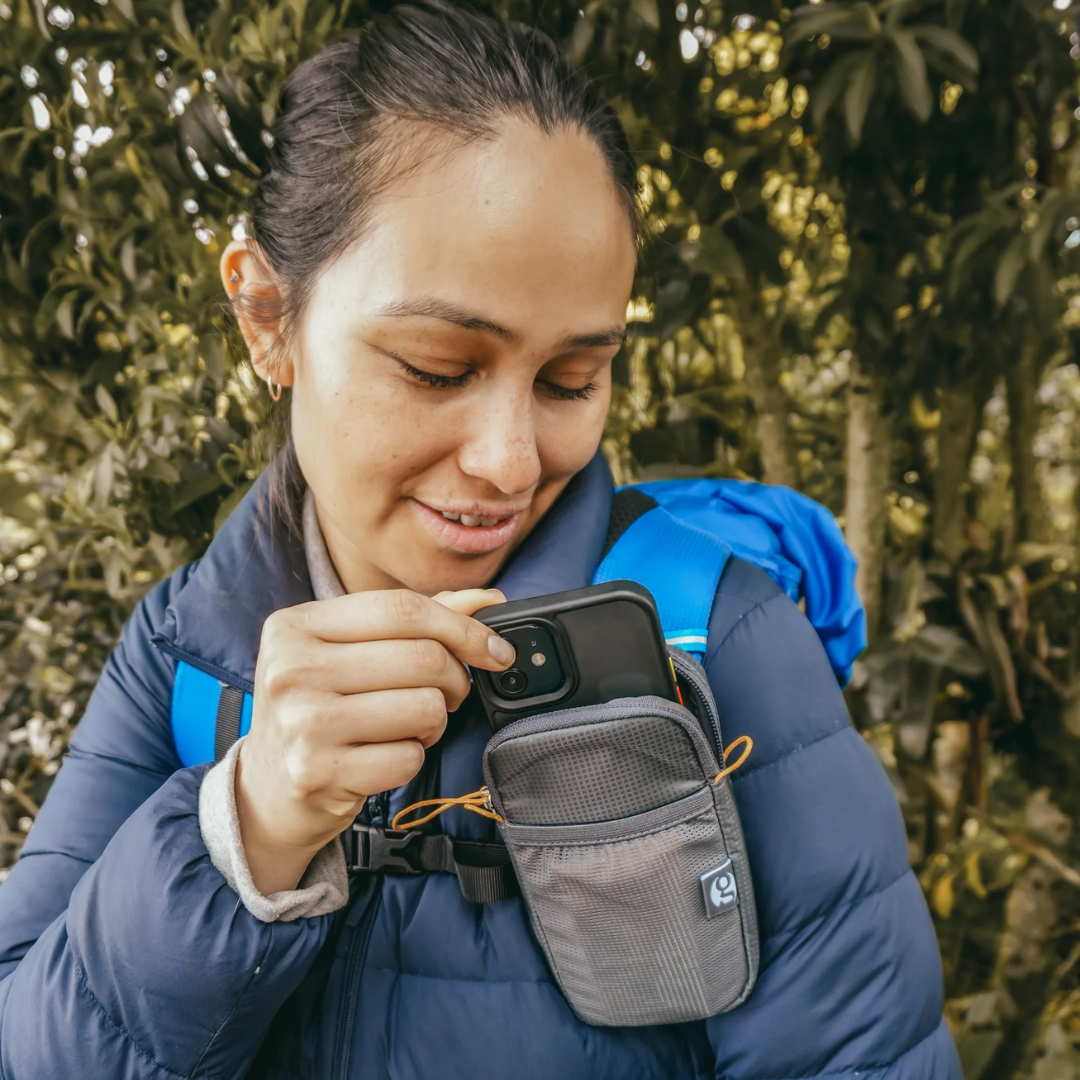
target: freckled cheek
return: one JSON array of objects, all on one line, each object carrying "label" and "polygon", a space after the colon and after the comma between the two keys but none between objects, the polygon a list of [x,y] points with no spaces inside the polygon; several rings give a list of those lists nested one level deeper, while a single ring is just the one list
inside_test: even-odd
[{"label": "freckled cheek", "polygon": [[564,406],[549,410],[536,424],[537,449],[543,471],[547,477],[571,476],[585,466],[596,451],[602,437],[608,402],[608,393],[598,395],[582,407]]},{"label": "freckled cheek", "polygon": [[438,410],[384,371],[363,371],[358,363],[352,372],[343,373],[330,363],[322,371],[309,374],[295,396],[293,429],[299,446],[301,440],[337,472],[344,470],[375,483],[408,478],[456,452],[465,425],[442,409]]}]

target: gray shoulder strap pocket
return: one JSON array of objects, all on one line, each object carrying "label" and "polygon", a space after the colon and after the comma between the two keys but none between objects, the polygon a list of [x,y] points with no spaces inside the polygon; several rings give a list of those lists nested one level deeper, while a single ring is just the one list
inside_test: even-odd
[{"label": "gray shoulder strap pocket", "polygon": [[[701,1019],[734,1008],[750,994],[758,968],[758,937],[753,891],[738,815],[727,775],[715,780],[722,767],[690,710],[657,697],[639,697],[530,717],[503,728],[490,739],[484,755],[484,774],[536,936],[556,979],[578,1017],[596,1025],[649,1025]],[[703,671],[685,656],[676,656],[680,674],[716,713]]]}]

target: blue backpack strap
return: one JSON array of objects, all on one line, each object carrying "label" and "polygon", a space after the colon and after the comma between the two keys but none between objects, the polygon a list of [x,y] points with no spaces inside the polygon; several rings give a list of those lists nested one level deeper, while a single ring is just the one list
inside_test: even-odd
[{"label": "blue backpack strap", "polygon": [[706,650],[709,620],[720,577],[732,553],[730,547],[716,536],[680,520],[657,504],[655,500],[634,488],[623,488],[615,497],[611,523],[618,532],[594,575],[593,584],[623,579],[633,580],[646,587],[654,596],[666,642],[701,657]]},{"label": "blue backpack strap", "polygon": [[171,722],[174,742],[182,764],[186,767],[205,762],[221,760],[235,741],[250,729],[253,699],[251,695],[225,683],[184,661],[178,661],[173,689]]},{"label": "blue backpack strap", "polygon": [[650,498],[682,521],[724,538],[737,558],[744,559],[766,571],[794,602],[804,601],[806,616],[817,632],[841,686],[847,683],[855,659],[867,645],[865,614],[855,584],[857,563],[832,512],[803,494],[783,486],[728,479],[701,478],[650,482],[640,486],[640,498]]}]

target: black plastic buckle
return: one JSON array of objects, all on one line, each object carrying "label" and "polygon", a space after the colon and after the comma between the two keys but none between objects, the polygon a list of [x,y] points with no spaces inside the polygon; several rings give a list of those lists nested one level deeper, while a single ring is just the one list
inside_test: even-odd
[{"label": "black plastic buckle", "polygon": [[419,874],[424,872],[420,864],[420,849],[424,834],[417,832],[391,830],[354,822],[350,831],[352,846],[349,870],[366,871],[384,870],[392,873],[409,874]]}]

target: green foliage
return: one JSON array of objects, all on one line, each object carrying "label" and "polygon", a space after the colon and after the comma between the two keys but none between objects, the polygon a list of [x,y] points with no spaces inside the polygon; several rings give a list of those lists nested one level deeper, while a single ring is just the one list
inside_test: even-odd
[{"label": "green foliage", "polygon": [[[1080,38],[1072,16],[1035,0],[829,0],[788,8],[772,0],[676,4],[675,0],[504,0],[495,7],[547,30],[613,97],[636,148],[650,241],[630,310],[632,340],[616,365],[619,383],[604,444],[618,479],[679,475],[763,476],[795,484],[841,514],[853,486],[844,464],[849,391],[861,370],[885,385],[881,421],[893,431],[887,473],[868,503],[885,503],[883,623],[848,692],[854,717],[895,785],[943,947],[952,1022],[969,1080],[1080,1078],[1080,839],[1069,826],[1080,814],[1080,652],[1077,548],[1080,375],[1070,361],[1080,320],[1077,87]],[[0,863],[13,861],[124,619],[149,586],[199,554],[262,467],[276,420],[224,320],[216,265],[263,165],[280,87],[291,68],[379,5],[321,0],[82,0],[70,13],[61,1],[0,0],[0,313]]]}]

